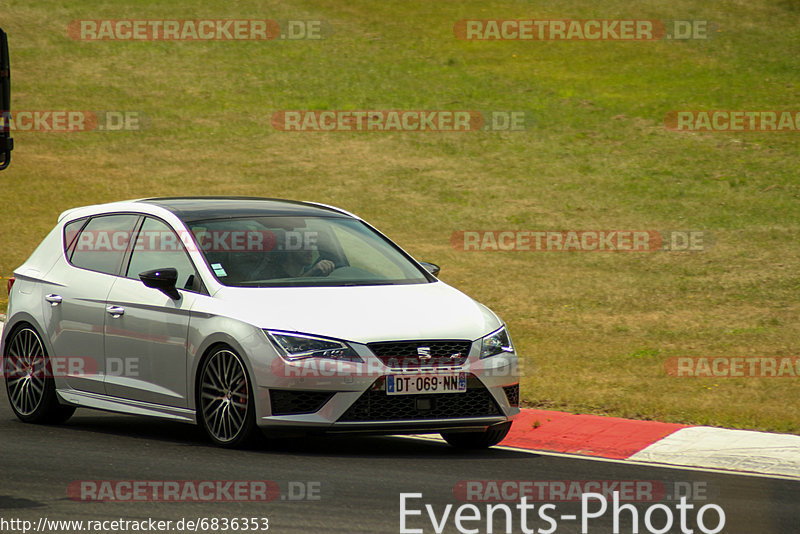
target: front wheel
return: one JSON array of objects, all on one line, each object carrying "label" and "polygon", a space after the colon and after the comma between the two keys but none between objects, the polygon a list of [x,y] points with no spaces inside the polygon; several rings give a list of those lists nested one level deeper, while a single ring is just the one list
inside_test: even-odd
[{"label": "front wheel", "polygon": [[461,432],[441,433],[442,438],[446,440],[448,444],[456,448],[465,449],[481,449],[490,447],[496,445],[504,439],[510,430],[512,422],[508,422],[495,425],[482,432]]},{"label": "front wheel", "polygon": [[2,364],[8,397],[13,411],[21,421],[31,423],[60,423],[66,421],[75,412],[75,407],[62,405],[58,402],[51,364],[40,336],[32,327],[25,325],[16,329],[8,338]]},{"label": "front wheel", "polygon": [[215,444],[225,447],[240,447],[252,440],[255,433],[255,416],[254,397],[245,366],[240,357],[228,347],[217,348],[204,362],[199,381],[198,418],[207,434]]}]

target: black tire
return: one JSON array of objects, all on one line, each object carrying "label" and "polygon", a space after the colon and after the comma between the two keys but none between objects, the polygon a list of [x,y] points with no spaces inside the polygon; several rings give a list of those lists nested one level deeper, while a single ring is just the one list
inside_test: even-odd
[{"label": "black tire", "polygon": [[441,433],[442,438],[446,440],[448,444],[456,448],[463,449],[484,449],[496,445],[504,439],[510,430],[512,422],[508,422],[495,425],[482,432],[459,432]]},{"label": "black tire", "polygon": [[197,384],[197,419],[212,442],[219,446],[229,448],[237,448],[253,443],[257,436],[255,420],[254,396],[247,370],[240,356],[228,347],[219,345],[203,361]]},{"label": "black tire", "polygon": [[8,398],[13,412],[22,422],[40,424],[56,424],[66,422],[73,414],[76,407],[60,404],[57,397],[50,359],[41,338],[34,328],[27,324],[22,324],[14,329],[6,341],[2,364]]}]

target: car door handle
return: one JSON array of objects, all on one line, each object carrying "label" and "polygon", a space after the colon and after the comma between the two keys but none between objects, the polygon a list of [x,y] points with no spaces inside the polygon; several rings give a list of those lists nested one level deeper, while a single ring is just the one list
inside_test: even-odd
[{"label": "car door handle", "polygon": [[45,300],[51,304],[51,306],[55,306],[59,305],[62,301],[63,300],[62,296],[55,294],[50,294],[46,295]]},{"label": "car door handle", "polygon": [[121,316],[124,315],[125,309],[124,307],[116,306],[107,306],[106,310],[111,316],[116,318]]}]

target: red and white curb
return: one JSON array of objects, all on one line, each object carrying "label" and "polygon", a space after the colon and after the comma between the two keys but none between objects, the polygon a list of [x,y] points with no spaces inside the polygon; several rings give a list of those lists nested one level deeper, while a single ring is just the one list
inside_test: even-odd
[{"label": "red and white curb", "polygon": [[[717,428],[625,419],[604,416],[578,415],[555,411],[524,409],[515,421],[510,432],[499,446],[532,451],[544,451],[642,463],[755,473],[800,479],[800,436],[794,435]],[[4,325],[0,321],[0,335]]]},{"label": "red and white curb", "polygon": [[800,436],[751,431],[633,420],[602,416],[578,415],[555,411],[523,409],[500,446],[536,451],[546,451],[652,464],[754,473],[800,479]]},{"label": "red and white curb", "polygon": [[616,459],[625,459],[680,429],[685,428],[685,425],[633,420],[591,415],[578,415],[555,411],[523,409],[521,414],[515,419],[510,432],[500,445],[532,450],[540,450]]},{"label": "red and white curb", "polygon": [[629,460],[750,472],[791,477],[800,479],[800,436],[741,430],[733,430],[699,426],[682,429],[651,445],[631,456]]}]

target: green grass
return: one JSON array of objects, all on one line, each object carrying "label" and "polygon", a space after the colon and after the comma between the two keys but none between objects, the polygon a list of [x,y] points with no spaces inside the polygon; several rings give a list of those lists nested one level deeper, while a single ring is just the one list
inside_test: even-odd
[{"label": "green grass", "polygon": [[[240,194],[314,200],[338,205],[371,221],[418,258],[442,264],[442,278],[490,306],[504,318],[524,359],[523,397],[528,406],[647,419],[800,433],[799,379],[676,379],[666,375],[664,363],[673,356],[798,356],[800,185],[797,173],[798,133],[689,134],[666,131],[663,121],[667,111],[683,109],[797,109],[800,93],[796,1],[630,3],[542,2],[305,1],[252,3],[210,0],[204,3],[143,1],[127,6],[89,0],[81,3],[7,1],[1,19],[12,46],[13,108],[20,110],[72,109],[141,111],[149,117],[148,129],[137,132],[58,134],[17,132],[13,166],[0,176],[0,189],[6,198],[0,218],[0,276],[7,276],[26,258],[66,207],[142,196]],[[700,253],[619,254],[459,252],[450,247],[450,234],[464,229],[619,229],[703,230],[714,235],[714,247]],[[453,38],[453,22],[467,18],[571,18],[710,19],[721,27],[712,40],[678,42],[464,42]],[[220,42],[79,42],[66,37],[67,22],[78,18],[201,18],[323,19],[335,32],[322,41]],[[536,122],[523,133],[285,133],[270,128],[272,111],[287,109],[426,109],[525,110]]]}]

